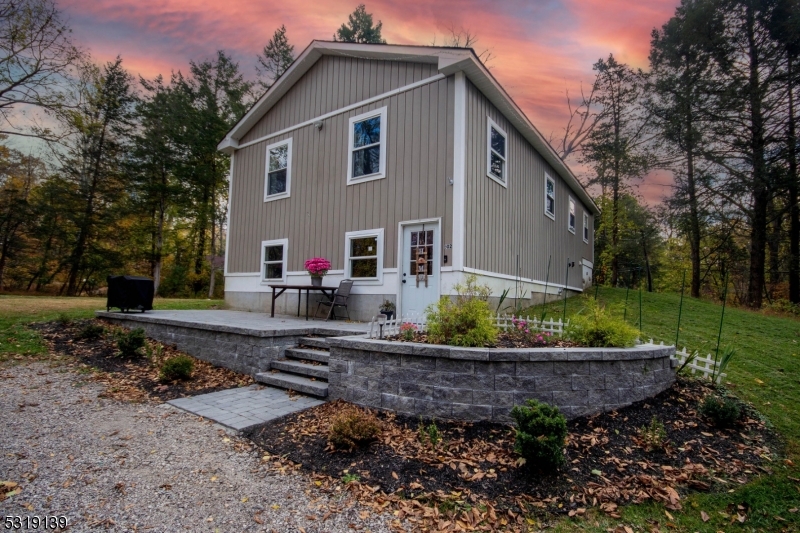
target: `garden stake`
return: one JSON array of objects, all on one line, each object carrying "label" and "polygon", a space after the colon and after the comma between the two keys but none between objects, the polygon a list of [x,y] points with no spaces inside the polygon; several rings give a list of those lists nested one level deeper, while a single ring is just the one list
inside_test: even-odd
[{"label": "garden stake", "polygon": [[721,334],[723,325],[727,296],[728,278],[728,274],[726,273],[724,281],[723,296],[723,303],[718,334],[718,339],[716,348],[715,359],[715,365],[718,358],[721,338]]},{"label": "garden stake", "polygon": [[640,278],[639,297],[639,323],[640,337],[642,334],[642,282]]},{"label": "garden stake", "polygon": [[562,323],[566,322],[565,321],[567,301],[567,293],[568,277],[570,265],[570,260],[568,256],[567,258],[566,271],[565,275],[564,294],[564,301],[562,317]]},{"label": "garden stake", "polygon": [[684,269],[683,274],[681,293],[679,307],[679,312],[676,331],[676,339],[675,344],[676,352],[678,349],[678,343],[680,327],[681,320],[682,314],[682,307],[685,285],[686,273],[686,269]]},{"label": "garden stake", "polygon": [[545,315],[546,298],[549,279],[549,274],[552,256],[551,254],[548,259],[548,263],[546,275],[546,280],[544,293],[543,304],[542,315],[540,321],[540,326],[543,324]]},{"label": "garden stake", "polygon": [[625,321],[627,316],[627,308],[628,296],[630,285],[630,283],[626,283],[626,292],[624,308],[623,320]]},{"label": "garden stake", "polygon": [[596,302],[597,300],[599,288],[599,284],[598,285],[596,282],[595,287],[596,285],[595,296],[594,298]]}]

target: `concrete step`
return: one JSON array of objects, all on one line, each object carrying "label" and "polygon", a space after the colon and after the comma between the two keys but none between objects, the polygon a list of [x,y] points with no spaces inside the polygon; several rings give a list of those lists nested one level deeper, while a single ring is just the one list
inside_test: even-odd
[{"label": "concrete step", "polygon": [[327,351],[298,348],[287,348],[285,351],[285,357],[291,359],[310,360],[327,364],[331,354]]},{"label": "concrete step", "polygon": [[299,339],[299,344],[306,347],[327,350],[329,349],[329,345],[326,337],[305,337]]},{"label": "concrete step", "polygon": [[328,382],[314,381],[308,378],[291,374],[265,372],[256,374],[255,378],[258,382],[284,389],[290,389],[300,393],[323,398],[327,397],[328,393]]},{"label": "concrete step", "polygon": [[294,374],[323,379],[327,380],[329,369],[327,365],[313,365],[311,364],[288,360],[280,360],[271,362],[271,368]]}]

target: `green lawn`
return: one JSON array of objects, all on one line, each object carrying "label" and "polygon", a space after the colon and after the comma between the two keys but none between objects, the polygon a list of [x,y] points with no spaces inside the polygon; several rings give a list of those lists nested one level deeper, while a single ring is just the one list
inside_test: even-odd
[{"label": "green lawn", "polygon": [[[93,317],[95,310],[105,310],[106,298],[77,297],[5,296],[0,295],[0,363],[14,356],[34,356],[46,354],[46,346],[37,332],[25,327],[26,324],[57,319],[63,316],[73,319]],[[222,300],[182,299],[167,299],[157,298],[154,302],[154,309],[207,309],[213,306],[221,307],[225,304]]]},{"label": "green lawn", "polygon": [[[727,370],[726,386],[763,413],[786,440],[785,459],[800,466],[800,319],[772,316],[736,308],[726,307],[721,346],[729,345],[738,350]],[[792,480],[800,478],[800,469],[780,459],[770,465],[776,474],[763,477],[743,487],[731,488],[732,492],[713,495],[694,495],[685,503],[683,512],[671,512],[678,531],[800,531],[800,483]],[[678,345],[705,353],[714,353],[722,307],[714,303],[685,297]],[[643,338],[674,344],[675,340],[680,296],[675,294],[642,293],[642,308]],[[622,522],[650,531],[652,526],[647,520],[658,520],[663,528],[668,520],[661,505],[648,504],[625,507]],[[618,524],[615,520],[608,521],[597,514],[591,518],[560,523],[560,531],[603,531]],[[599,289],[598,300],[622,317],[625,301],[625,289]],[[722,516],[731,504],[747,504],[751,511],[745,524],[730,524],[730,519]],[[639,293],[632,291],[628,295],[627,320],[638,327]],[[580,311],[584,304],[583,298],[575,297],[567,300],[567,316]],[[563,310],[563,302],[548,304],[546,317],[561,318]],[[700,520],[700,510],[712,517],[706,524]],[[530,309],[540,316],[541,306]],[[594,297],[594,290],[587,296]]]}]

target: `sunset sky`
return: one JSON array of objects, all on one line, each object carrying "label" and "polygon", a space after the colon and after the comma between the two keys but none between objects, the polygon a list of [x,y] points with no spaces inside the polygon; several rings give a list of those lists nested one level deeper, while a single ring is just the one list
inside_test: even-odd
[{"label": "sunset sky", "polygon": [[[390,2],[373,0],[366,4],[367,11],[383,22],[383,37],[391,44],[431,44],[436,37],[440,43],[449,26],[465,28],[478,35],[477,52],[490,48],[494,58],[489,64],[494,75],[546,137],[562,129],[567,119],[565,91],[576,94],[593,80],[591,64],[610,53],[635,67],[646,68],[651,30],[670,19],[678,0],[623,1],[619,0],[521,0],[499,1],[454,0]],[[312,39],[329,39],[355,8],[359,0],[295,1],[288,2],[241,0],[64,0],[59,4],[67,16],[76,38],[100,62],[121,55],[129,71],[149,78],[175,70],[186,70],[190,60],[210,59],[217,49],[224,49],[235,57],[248,77],[254,77],[255,57],[279,25],[284,24],[298,54]],[[654,182],[642,192],[650,203],[667,192]]]}]

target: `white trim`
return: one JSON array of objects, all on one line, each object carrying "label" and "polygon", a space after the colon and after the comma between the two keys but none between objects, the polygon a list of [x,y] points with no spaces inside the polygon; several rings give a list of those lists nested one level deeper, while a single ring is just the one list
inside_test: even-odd
[{"label": "white trim", "polygon": [[466,203],[465,189],[466,131],[466,78],[463,71],[458,71],[455,75],[454,118],[454,152],[453,175],[453,200],[452,259],[452,269],[461,270],[464,265],[465,251]]},{"label": "white trim", "polygon": [[[265,180],[264,185],[264,202],[273,201],[290,197],[291,193],[292,152],[292,137],[288,137],[290,138],[268,145],[266,149]],[[286,189],[284,192],[271,195],[268,194],[269,184],[269,171],[270,151],[284,145],[288,145],[287,156],[286,179]]]},{"label": "white trim", "polygon": [[[545,172],[544,193],[544,214],[549,218],[555,221],[556,213],[556,181]],[[549,212],[547,208],[548,204],[548,200],[547,185],[548,181],[553,183],[553,213]]]},{"label": "white trim", "polygon": [[[442,245],[442,227],[441,216],[434,218],[430,218],[402,221],[398,223],[397,256],[397,261],[398,267],[397,271],[396,296],[396,308],[402,311],[402,269],[398,266],[404,262],[404,226],[437,223],[437,229],[435,236],[434,250],[438,252],[438,256],[433,263],[438,270],[439,274],[437,284],[437,295],[436,300],[440,299],[442,292],[442,272],[450,272],[454,270],[455,266],[447,267],[441,267]],[[455,77],[458,78],[458,72]]]},{"label": "white trim", "polygon": [[582,259],[581,262],[583,266],[587,266],[588,268],[593,269],[593,262],[586,259]]},{"label": "white trim", "polygon": [[[491,277],[513,281],[543,285],[547,285],[549,287],[560,288],[564,289],[565,285],[557,283],[551,281],[547,282],[539,280],[492,272],[473,268],[465,267],[464,272]],[[580,288],[566,285],[566,288],[570,290],[574,290],[579,292],[583,292],[583,288]]]},{"label": "white trim", "polygon": [[[487,115],[487,125],[486,154],[487,158],[486,163],[486,173],[487,177],[498,183],[508,189],[507,180],[508,182],[508,136],[504,129],[502,128]],[[505,149],[506,155],[502,156],[491,148],[491,130],[494,129],[501,134],[505,141]],[[491,157],[492,153],[496,153],[503,161],[503,175],[502,179],[494,175],[491,171]]]},{"label": "white trim", "polygon": [[241,273],[227,273],[226,272],[225,277],[260,277],[262,273],[258,272],[243,272]]},{"label": "white trim", "polygon": [[438,74],[419,81],[355,103],[335,110],[281,130],[238,145],[236,149],[241,149],[259,143],[304,127],[311,126],[315,123],[345,113],[398,94],[412,90],[425,85],[433,83],[446,78],[444,74]]},{"label": "white trim", "polygon": [[[264,284],[279,282],[283,283],[286,279],[287,273],[288,243],[288,238],[281,239],[278,239],[262,241],[261,246],[261,256],[259,276],[261,283]],[[283,246],[282,263],[282,278],[265,278],[264,263],[265,265],[265,247],[270,246],[277,246],[279,245]]]},{"label": "white trim", "polygon": [[228,276],[229,264],[229,254],[231,230],[231,217],[232,195],[232,187],[234,172],[234,168],[235,152],[230,154],[230,167],[228,195],[227,218],[227,228],[225,247],[225,251],[224,266],[223,270],[224,276]]},{"label": "white trim", "polygon": [[[576,230],[577,221],[576,206],[575,201],[570,194],[568,197],[568,210],[567,214],[568,224],[568,231],[574,235]],[[574,217],[574,222],[570,227],[571,217]]]},{"label": "white trim", "polygon": [[582,235],[584,243],[589,244],[590,229],[589,226],[590,219],[588,214],[584,209],[583,214],[583,228]]},{"label": "white trim", "polygon": [[[387,105],[349,118],[348,145],[347,185],[353,185],[386,177],[386,159],[387,145],[386,141],[387,131]],[[379,169],[377,173],[357,177],[353,177],[353,153],[357,150],[362,150],[367,148],[367,146],[354,148],[354,124],[375,117],[380,117],[380,138],[377,144],[379,148]],[[374,144],[368,146],[370,147],[375,146]]]},{"label": "white trim", "polygon": [[[383,285],[383,277],[384,271],[383,267],[384,247],[384,228],[377,228],[375,229],[355,231],[345,233],[345,264],[344,275],[346,279],[352,279],[356,285]],[[354,238],[367,237],[373,237],[377,237],[377,277],[373,278],[353,278],[352,275],[350,261],[350,240]]]}]

